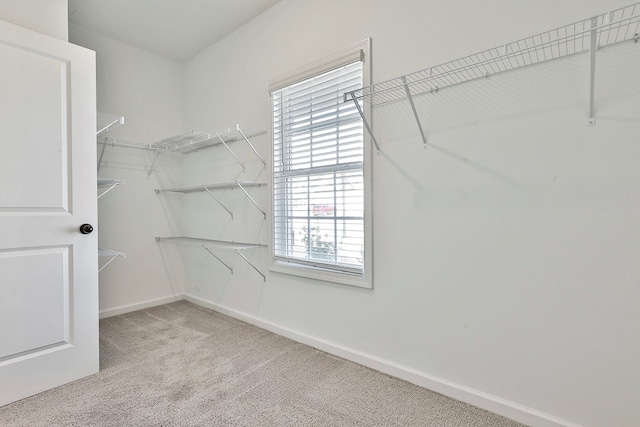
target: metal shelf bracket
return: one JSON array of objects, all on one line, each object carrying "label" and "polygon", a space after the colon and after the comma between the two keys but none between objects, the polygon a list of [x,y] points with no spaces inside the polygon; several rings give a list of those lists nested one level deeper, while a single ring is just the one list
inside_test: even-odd
[{"label": "metal shelf bracket", "polygon": [[213,192],[209,190],[206,186],[202,186],[202,189],[205,191],[229,214],[232,219],[233,219],[233,212],[226,207],[220,200],[219,198],[215,196]]},{"label": "metal shelf bracket", "polygon": [[231,155],[242,168],[243,172],[244,171],[246,170],[245,166],[235,154],[229,147],[225,141],[220,135],[216,135],[220,142],[228,151]]},{"label": "metal shelf bracket", "polygon": [[97,197],[97,199],[99,199],[118,185],[124,184],[124,180],[106,179],[98,179],[98,189],[102,189],[107,188],[101,192]]},{"label": "metal shelf bracket", "polygon": [[149,178],[152,173],[157,160],[160,154],[160,150],[156,148],[155,152],[154,157],[148,172],[147,175]]},{"label": "metal shelf bracket", "polygon": [[418,126],[423,143],[424,148],[427,149],[427,140],[422,126],[417,112],[409,86],[408,86],[406,78],[403,75],[402,79],[403,83],[407,96],[409,102],[413,112],[416,122]]},{"label": "metal shelf bracket", "polygon": [[347,96],[351,96],[350,97],[357,109],[363,121],[365,127],[369,133],[376,148],[377,154],[380,154],[380,147],[370,126],[365,116],[361,106],[358,100],[353,92],[349,92],[344,95],[344,101],[346,102],[348,101]]},{"label": "metal shelf bracket", "polygon": [[107,144],[103,144],[101,149],[100,152],[99,158],[97,164],[97,172],[99,172],[102,161],[106,147]]},{"label": "metal shelf bracket", "polygon": [[249,264],[259,275],[263,277],[263,281],[266,282],[266,276],[245,256],[239,251],[236,251],[236,252],[241,258],[245,260],[245,262]]},{"label": "metal shelf bracket", "polygon": [[215,258],[229,270],[232,275],[234,270],[219,257],[213,253],[210,249],[205,246],[202,246],[205,250],[206,251]]},{"label": "metal shelf bracket", "polygon": [[237,186],[238,186],[247,197],[263,215],[263,218],[266,219],[266,212],[260,208],[258,204],[251,196],[243,186],[240,181],[236,181]]},{"label": "metal shelf bracket", "polygon": [[[592,126],[596,124],[595,114],[595,83],[596,59],[598,32],[598,18],[594,16],[591,20],[591,29],[589,37],[590,39],[589,51],[590,59],[590,82],[589,86],[590,90],[589,97],[589,115],[587,125]],[[609,21],[611,21],[612,14],[607,15]]]},{"label": "metal shelf bracket", "polygon": [[245,134],[240,128],[238,125],[237,130],[242,137],[252,150],[257,157],[261,162],[263,164],[263,168],[266,168],[266,163],[265,161],[251,143]]},{"label": "metal shelf bracket", "polygon": [[124,253],[106,249],[99,249],[98,252],[99,257],[109,257],[109,258],[106,263],[101,266],[98,271],[99,273],[117,258],[120,257],[126,258],[126,254]]}]

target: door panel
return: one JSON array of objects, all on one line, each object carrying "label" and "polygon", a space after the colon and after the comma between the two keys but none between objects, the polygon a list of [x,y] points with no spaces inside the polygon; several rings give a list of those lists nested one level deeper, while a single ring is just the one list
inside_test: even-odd
[{"label": "door panel", "polygon": [[[1,95],[4,100],[0,104],[0,126],[4,143],[13,146],[0,159],[0,168],[3,178],[14,184],[0,193],[0,205],[4,211],[16,211],[43,208],[54,210],[67,210],[68,203],[66,190],[69,186],[67,169],[68,149],[68,126],[67,109],[69,105],[67,84],[68,78],[67,68],[69,63],[42,53],[10,45],[0,45],[0,56],[3,64],[14,64],[10,67],[0,67],[0,81],[4,82]],[[32,180],[36,177],[41,180],[43,185],[32,187]]]},{"label": "door panel", "polygon": [[0,142],[2,149],[0,168],[0,406],[97,372],[98,366],[97,233],[84,235],[79,232],[80,224],[87,223],[96,225],[97,207],[95,158],[96,144],[95,55],[90,51],[0,20]]},{"label": "door panel", "polygon": [[[0,253],[0,272],[2,270],[4,286],[0,287],[0,336],[3,342],[0,360],[7,362],[12,358],[19,357],[56,345],[69,344],[70,331],[69,326],[70,289],[68,277],[70,276],[69,247],[18,250]],[[32,319],[40,319],[34,323]]]}]

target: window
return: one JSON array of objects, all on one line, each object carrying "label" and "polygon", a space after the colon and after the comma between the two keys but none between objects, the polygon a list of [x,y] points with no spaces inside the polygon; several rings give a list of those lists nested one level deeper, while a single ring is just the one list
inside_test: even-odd
[{"label": "window", "polygon": [[365,160],[369,150],[365,150],[365,135],[361,116],[352,101],[344,102],[344,93],[363,87],[365,71],[363,51],[361,47],[345,55],[287,81],[271,91],[273,122],[273,240],[274,270],[343,283],[371,287],[370,272],[368,268],[369,246],[368,225],[365,221],[368,202],[366,195],[368,187],[365,170]]}]

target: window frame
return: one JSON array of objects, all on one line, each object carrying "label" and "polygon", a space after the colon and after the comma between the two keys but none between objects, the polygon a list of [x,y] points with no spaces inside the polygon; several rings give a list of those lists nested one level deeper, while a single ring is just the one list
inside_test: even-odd
[{"label": "window frame", "polygon": [[[274,140],[272,92],[340,67],[358,60],[362,61],[362,81],[363,87],[371,85],[371,39],[367,38],[336,53],[269,82],[270,148],[269,146],[270,166],[270,232],[269,246],[270,260],[270,272],[283,274],[369,289],[373,289],[373,269],[372,265],[373,255],[372,180],[372,149],[371,138],[366,129],[363,129],[364,146],[363,161],[364,199],[364,218],[363,222],[364,238],[364,258],[362,275],[347,273],[306,264],[276,259],[275,252],[274,195],[273,156]],[[362,109],[368,122],[371,124],[371,108],[367,105],[363,105]]]}]

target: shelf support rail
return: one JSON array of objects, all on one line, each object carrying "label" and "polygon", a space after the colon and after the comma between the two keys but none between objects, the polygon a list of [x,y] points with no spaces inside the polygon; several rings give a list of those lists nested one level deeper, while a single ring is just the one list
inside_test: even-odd
[{"label": "shelf support rail", "polygon": [[591,20],[591,29],[589,37],[590,39],[589,51],[590,59],[590,78],[589,108],[588,125],[595,125],[595,83],[596,61],[598,26],[598,18],[594,16]]},{"label": "shelf support rail", "polygon": [[97,172],[99,172],[102,161],[106,148],[107,144],[105,142],[102,146],[99,157],[97,165]]},{"label": "shelf support rail", "polygon": [[219,257],[213,253],[210,249],[203,245],[202,247],[211,255],[215,258],[229,270],[232,275],[234,270]]},{"label": "shelf support rail", "polygon": [[115,255],[111,257],[103,266],[99,268],[98,272],[100,272],[105,268],[112,262],[117,258],[117,255]]},{"label": "shelf support rail", "polygon": [[410,89],[407,83],[406,77],[402,76],[402,80],[407,96],[409,102],[419,129],[420,133],[423,143],[424,148],[427,149],[427,140],[420,120],[411,94]]},{"label": "shelf support rail", "polygon": [[233,219],[233,213],[221,202],[219,198],[215,196],[213,192],[209,190],[206,186],[203,185],[202,188],[205,191],[226,211],[227,211],[232,219]]},{"label": "shelf support rail", "polygon": [[97,199],[99,199],[114,188],[118,185],[121,184],[117,182],[112,184],[109,187],[97,196]]},{"label": "shelf support rail", "polygon": [[380,148],[378,143],[370,126],[358,101],[353,92],[348,93],[344,94],[344,102],[348,101],[347,96],[350,95],[351,99],[356,107],[363,121],[363,123],[368,132],[371,137],[374,144],[376,148],[377,154],[380,154]]},{"label": "shelf support rail", "polygon": [[217,137],[224,146],[229,152],[236,161],[242,168],[243,171],[245,171],[245,166],[239,159],[235,154],[230,148],[224,140],[220,135],[216,133],[216,135]]},{"label": "shelf support rail", "polygon": [[[97,131],[97,135],[95,136],[99,136],[105,133],[110,131],[112,129],[124,124],[124,117],[119,116],[112,120],[102,128],[101,129]],[[100,114],[102,113],[97,113]]]},{"label": "shelf support rail", "polygon": [[259,274],[263,277],[263,281],[266,282],[266,276],[245,256],[238,250],[236,250],[236,252],[240,257],[244,259],[246,263],[247,263]]},{"label": "shelf support rail", "polygon": [[242,190],[247,197],[263,215],[264,219],[266,219],[266,212],[262,210],[258,204],[250,195],[247,191],[242,185],[239,181],[236,181],[236,185]]},{"label": "shelf support rail", "polygon": [[108,256],[110,257],[106,263],[101,266],[98,270],[98,274],[100,272],[116,259],[116,258],[121,257],[125,257],[127,256],[123,253],[119,253],[113,252],[115,253],[109,253]]},{"label": "shelf support rail", "polygon": [[151,173],[152,173],[157,160],[160,154],[160,150],[156,148],[155,153],[155,154],[151,165],[147,174],[148,177],[150,177]]},{"label": "shelf support rail", "polygon": [[258,158],[261,162],[263,164],[263,168],[266,168],[266,163],[265,161],[251,143],[242,130],[238,127],[238,131],[243,138]]}]

